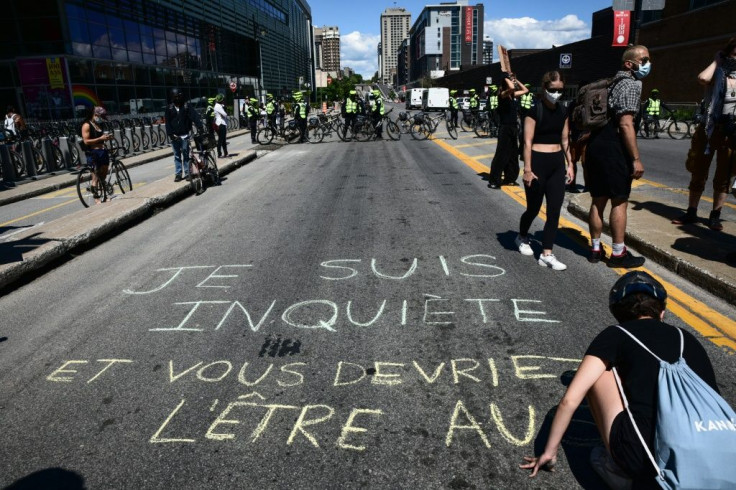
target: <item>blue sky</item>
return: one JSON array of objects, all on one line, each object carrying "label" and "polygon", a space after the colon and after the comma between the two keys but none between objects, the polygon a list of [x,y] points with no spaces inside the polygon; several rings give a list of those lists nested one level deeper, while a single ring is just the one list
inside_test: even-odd
[{"label": "blue sky", "polygon": [[[469,0],[468,5],[483,3],[485,7],[484,32],[486,36],[490,36],[496,44],[501,44],[509,48],[544,48],[568,43],[588,38],[590,34],[592,12],[611,6],[612,0],[533,0],[517,1],[513,0],[480,2]],[[376,47],[379,40],[380,28],[380,15],[388,7],[405,7],[412,15],[412,24],[425,5],[442,3],[413,0],[383,3],[371,1],[363,2],[346,0],[309,0],[314,26],[335,25],[341,30],[341,65],[350,67],[369,79],[377,69]]]}]

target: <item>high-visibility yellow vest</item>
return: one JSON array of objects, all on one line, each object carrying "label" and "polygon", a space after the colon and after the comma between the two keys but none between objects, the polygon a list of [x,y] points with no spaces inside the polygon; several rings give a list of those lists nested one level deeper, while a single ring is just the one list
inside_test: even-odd
[{"label": "high-visibility yellow vest", "polygon": [[302,119],[306,119],[307,113],[307,104],[304,102],[300,102],[296,104],[294,113],[296,117]]},{"label": "high-visibility yellow vest", "polygon": [[520,104],[522,109],[527,110],[531,108],[533,100],[533,96],[531,93],[527,93],[522,96],[520,100]]},{"label": "high-visibility yellow vest", "polygon": [[479,97],[476,95],[475,95],[471,97],[469,104],[471,110],[476,109],[478,109],[479,105]]},{"label": "high-visibility yellow vest", "polygon": [[458,108],[458,102],[456,97],[450,97],[450,108],[454,110],[457,110]]},{"label": "high-visibility yellow vest", "polygon": [[647,114],[650,115],[654,116],[658,116],[660,115],[660,111],[661,101],[657,99],[657,100],[653,99],[649,98],[651,99],[648,99]]},{"label": "high-visibility yellow vest", "polygon": [[347,114],[351,114],[356,112],[357,110],[357,102],[356,102],[350,98],[347,98],[345,102],[345,111]]},{"label": "high-visibility yellow vest", "polygon": [[491,96],[490,96],[488,101],[489,107],[492,110],[497,108],[498,106],[498,97],[497,95],[493,95]]},{"label": "high-visibility yellow vest", "polygon": [[266,111],[268,115],[272,115],[274,113],[276,106],[275,108],[275,104],[273,101],[269,101],[266,106]]},{"label": "high-visibility yellow vest", "polygon": [[380,99],[376,99],[375,103],[373,105],[372,110],[374,113],[379,111],[380,115],[384,115],[385,111],[385,109],[384,105]]}]

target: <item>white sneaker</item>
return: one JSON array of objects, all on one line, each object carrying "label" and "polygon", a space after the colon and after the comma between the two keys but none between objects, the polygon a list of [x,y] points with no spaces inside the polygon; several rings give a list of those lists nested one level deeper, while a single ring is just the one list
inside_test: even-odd
[{"label": "white sneaker", "polygon": [[533,251],[531,247],[528,242],[521,238],[518,234],[515,240],[515,243],[519,251],[522,255],[529,256],[533,256]]},{"label": "white sneaker", "polygon": [[556,258],[553,254],[547,255],[541,254],[538,260],[538,265],[552,268],[553,270],[560,271],[564,270],[568,267],[556,259]]}]

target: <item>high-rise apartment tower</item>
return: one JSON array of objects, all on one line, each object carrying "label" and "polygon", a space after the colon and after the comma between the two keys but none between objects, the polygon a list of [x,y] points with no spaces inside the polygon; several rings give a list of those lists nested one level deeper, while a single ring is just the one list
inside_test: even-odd
[{"label": "high-rise apartment tower", "polygon": [[381,15],[381,37],[380,41],[381,51],[379,58],[379,80],[383,83],[392,84],[397,71],[397,53],[403,40],[407,38],[409,34],[411,14],[404,8],[387,8]]},{"label": "high-rise apartment tower", "polygon": [[340,50],[340,37],[339,28],[335,26],[325,26],[321,27],[314,27],[315,58],[316,64],[316,69],[329,72],[337,72],[341,69]]}]

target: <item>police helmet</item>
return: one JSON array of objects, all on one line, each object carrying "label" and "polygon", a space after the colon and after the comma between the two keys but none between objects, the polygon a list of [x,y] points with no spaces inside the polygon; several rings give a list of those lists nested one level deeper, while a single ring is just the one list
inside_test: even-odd
[{"label": "police helmet", "polygon": [[380,94],[379,90],[372,90],[372,92],[371,92],[375,97],[379,97],[380,95]]},{"label": "police helmet", "polygon": [[476,90],[474,89],[470,89],[469,92],[471,94],[475,94],[476,92]]},{"label": "police helmet", "polygon": [[258,102],[258,99],[250,97],[252,98],[249,99],[251,104],[254,104]]},{"label": "police helmet", "polygon": [[220,93],[218,93],[215,98],[216,101],[218,102],[222,102],[224,99],[224,95]]},{"label": "police helmet", "polygon": [[611,289],[609,295],[609,309],[611,309],[625,298],[633,294],[640,293],[646,294],[664,303],[667,298],[667,293],[663,285],[646,272],[637,270],[628,272],[618,279]]},{"label": "police helmet", "polygon": [[449,91],[450,95],[455,95],[457,92],[457,90],[453,90],[455,89]]},{"label": "police helmet", "polygon": [[491,85],[489,86],[489,90],[492,94],[493,93],[497,92],[498,88],[498,86],[496,85]]},{"label": "police helmet", "polygon": [[656,95],[659,94],[659,90],[655,88],[656,89],[652,89],[651,92],[652,95]]},{"label": "police helmet", "polygon": [[274,94],[268,93],[267,95],[267,99],[270,100],[272,100],[274,98],[273,95]]}]

